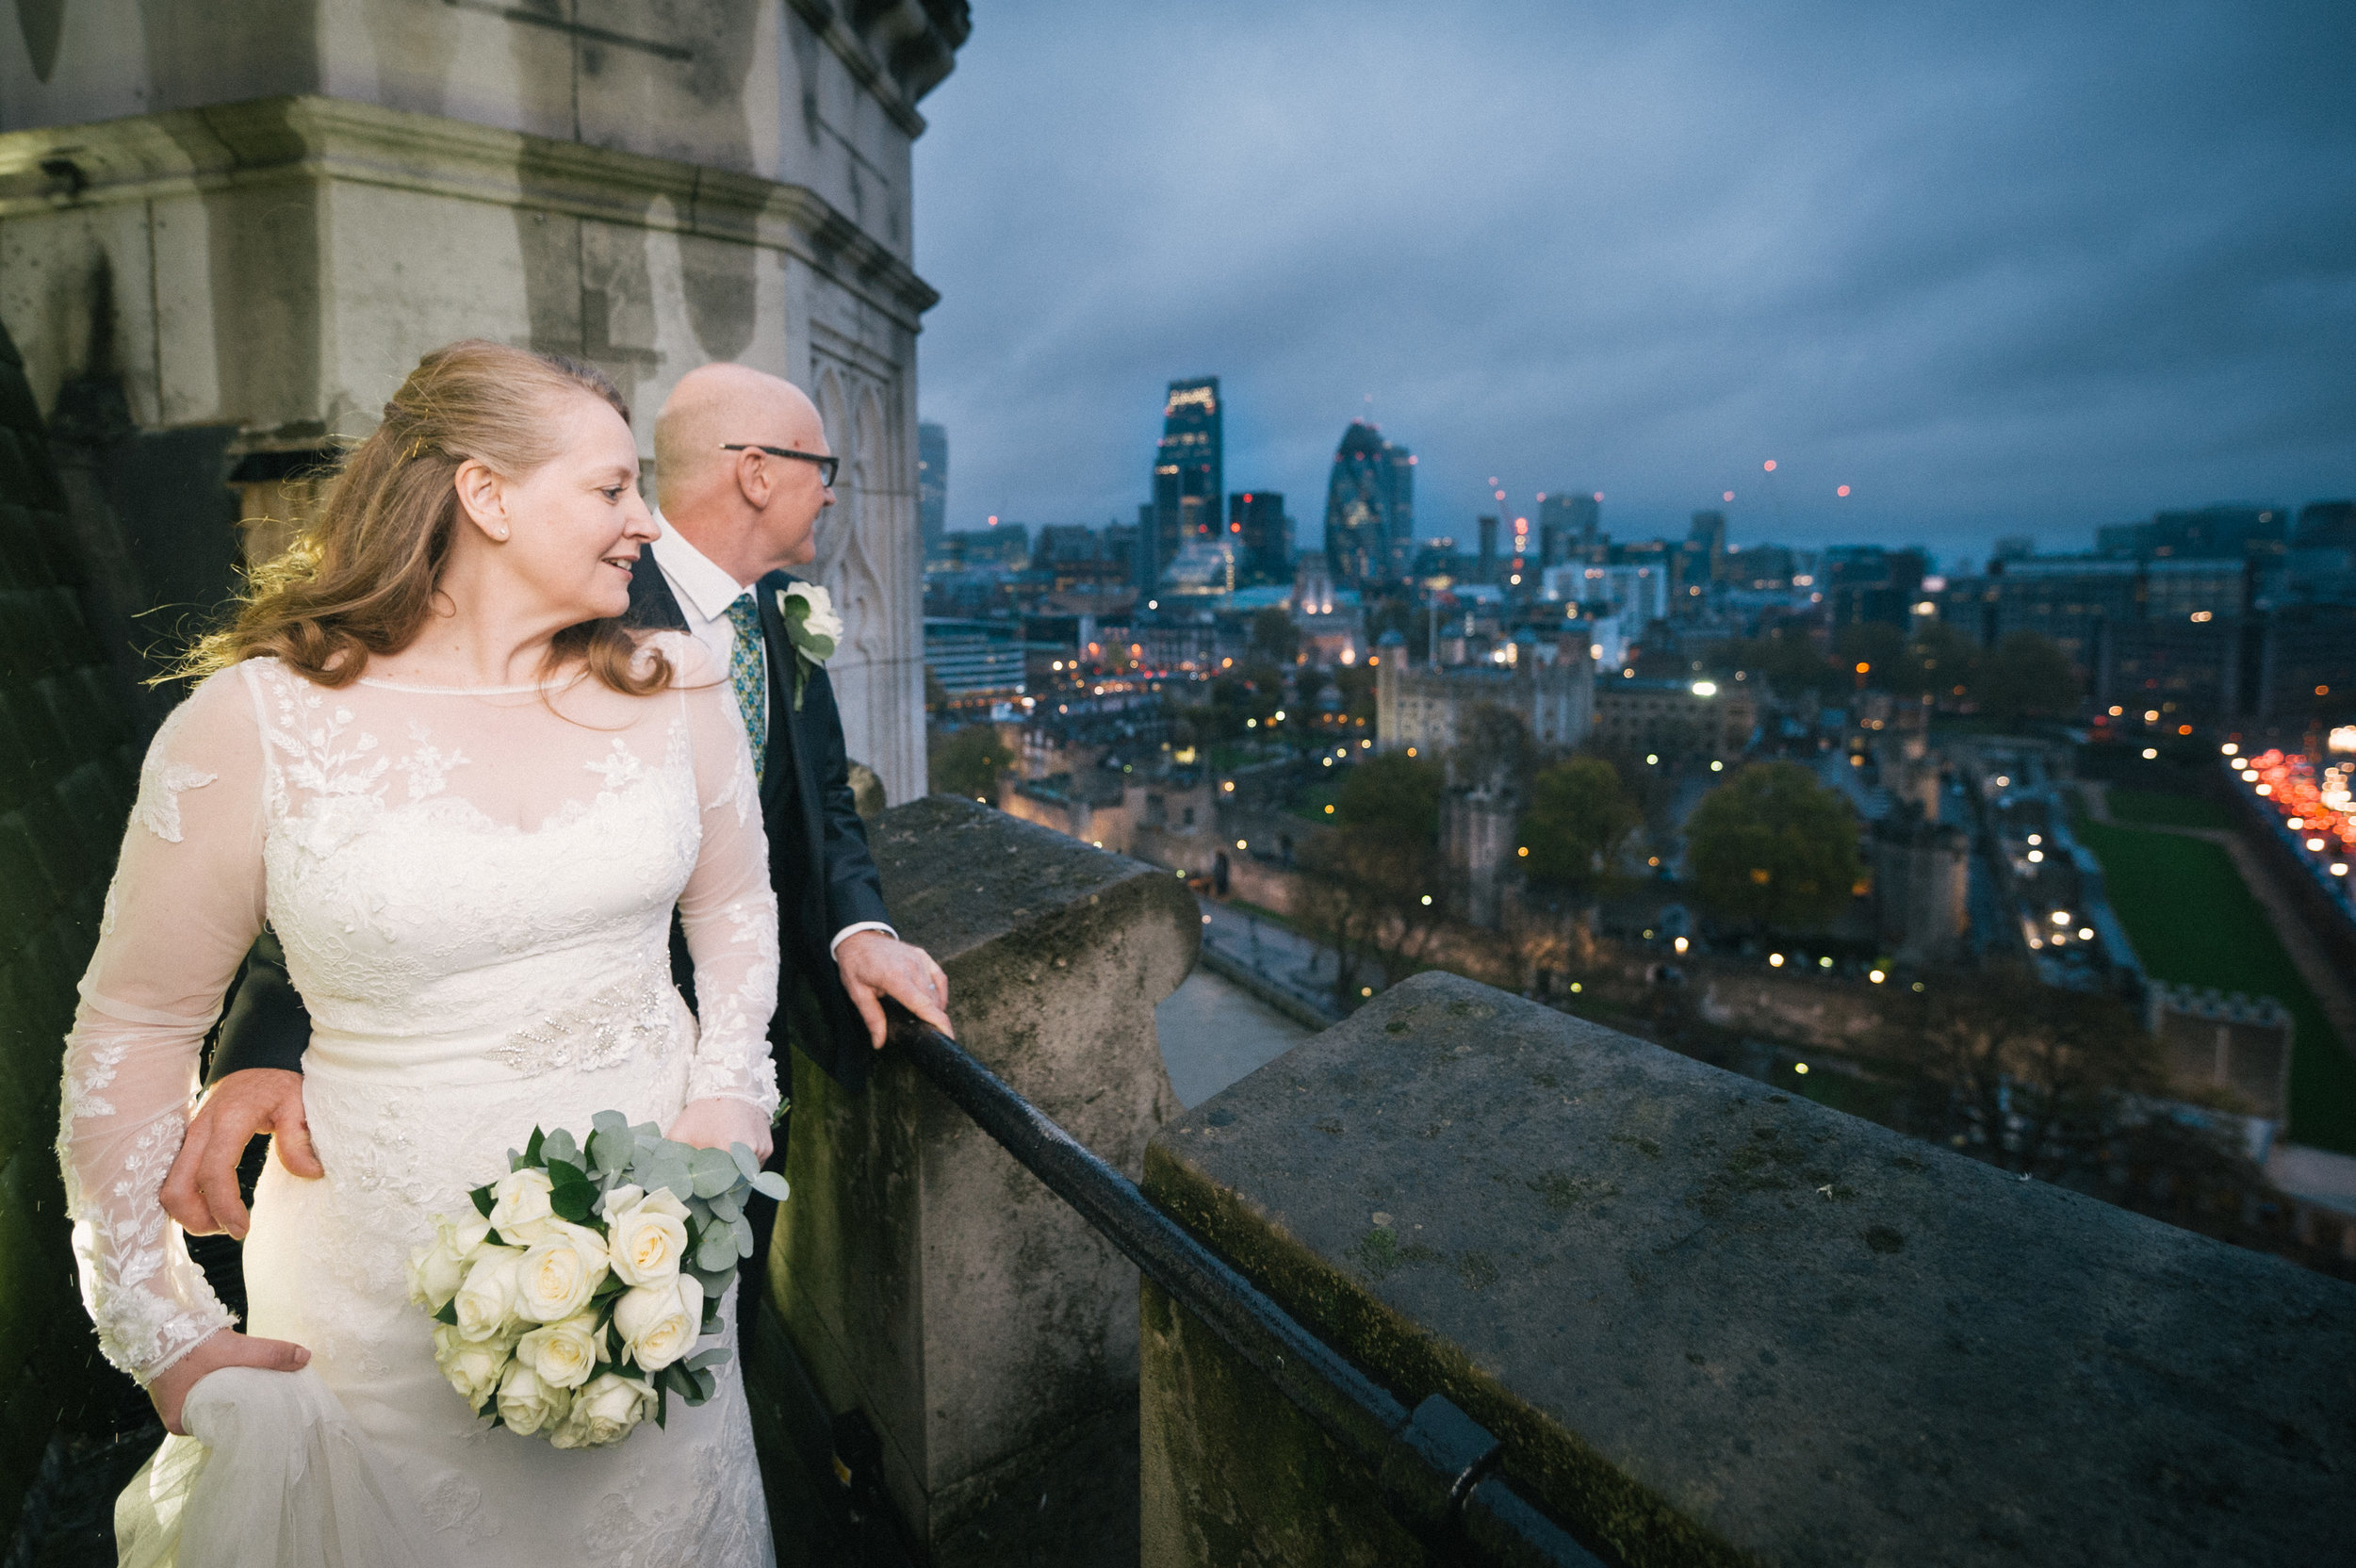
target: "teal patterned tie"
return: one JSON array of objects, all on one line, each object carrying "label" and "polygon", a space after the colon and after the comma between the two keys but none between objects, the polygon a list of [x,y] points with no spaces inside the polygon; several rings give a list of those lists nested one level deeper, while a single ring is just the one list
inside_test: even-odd
[{"label": "teal patterned tie", "polygon": [[768,724],[762,676],[763,641],[756,601],[749,593],[730,601],[726,614],[735,632],[729,665],[729,681],[745,727],[755,763],[757,786],[765,769],[765,753]]}]

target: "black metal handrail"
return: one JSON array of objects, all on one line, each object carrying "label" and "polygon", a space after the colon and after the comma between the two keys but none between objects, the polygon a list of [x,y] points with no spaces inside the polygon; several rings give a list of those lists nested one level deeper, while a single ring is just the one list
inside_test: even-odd
[{"label": "black metal handrail", "polygon": [[1260,1372],[1332,1439],[1372,1469],[1404,1522],[1428,1539],[1473,1548],[1481,1561],[1572,1568],[1603,1568],[1598,1559],[1523,1499],[1497,1472],[1502,1445],[1446,1396],[1433,1395],[1410,1411],[1150,1202],[1137,1187],[948,1037],[893,1006],[892,1042],[926,1078],[1050,1189]]}]

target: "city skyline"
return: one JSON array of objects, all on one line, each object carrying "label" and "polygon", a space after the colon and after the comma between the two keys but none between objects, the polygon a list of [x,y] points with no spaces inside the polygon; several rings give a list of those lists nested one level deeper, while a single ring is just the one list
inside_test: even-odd
[{"label": "city skyline", "polygon": [[963,454],[953,527],[992,512],[1045,523],[1135,515],[1137,465],[1154,440],[1147,403],[1170,376],[1218,371],[1228,401],[1227,486],[1317,494],[1341,430],[1363,416],[1420,454],[1418,534],[1469,537],[1496,474],[1522,514],[1541,491],[1601,492],[1612,533],[1681,535],[1693,510],[1724,508],[1736,541],[1924,543],[1942,558],[1985,556],[1997,535],[2031,532],[2050,550],[2090,547],[2095,528],[2219,500],[2302,504],[2356,490],[2346,450],[2356,396],[2332,370],[2356,346],[2347,212],[2356,208],[2356,130],[2324,77],[2352,41],[2345,16],[2182,9],[2164,27],[2022,10],[1937,22],[1824,8],[1772,22],[1737,12],[1660,22],[1489,6],[1432,35],[1379,5],[1350,13],[1220,10],[1199,22],[1012,8],[989,13],[926,115],[943,134],[918,142],[917,264],[945,297],[926,320],[924,415],[957,430]]}]

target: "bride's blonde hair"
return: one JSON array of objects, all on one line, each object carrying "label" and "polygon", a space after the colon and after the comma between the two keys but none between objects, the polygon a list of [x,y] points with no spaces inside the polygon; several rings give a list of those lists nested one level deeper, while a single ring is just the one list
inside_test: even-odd
[{"label": "bride's blonde hair", "polygon": [[[231,624],[197,641],[174,675],[194,678],[246,659],[274,655],[317,684],[339,688],[361,676],[370,656],[401,652],[423,631],[458,519],[455,475],[469,458],[512,480],[523,477],[560,454],[560,411],[570,396],[600,398],[629,422],[630,411],[611,381],[592,365],[471,338],[428,353],[386,404],[379,427],[346,454],[315,513],[282,554],[251,569]],[[667,685],[672,672],[658,649],[642,647],[616,617],[582,622],[557,633],[548,654],[550,669],[581,665],[603,685],[641,696]]]}]

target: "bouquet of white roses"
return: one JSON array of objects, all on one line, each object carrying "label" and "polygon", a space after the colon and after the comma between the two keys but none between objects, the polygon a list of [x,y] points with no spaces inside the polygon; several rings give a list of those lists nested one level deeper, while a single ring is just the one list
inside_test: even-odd
[{"label": "bouquet of white roses", "polygon": [[534,1131],[525,1150],[509,1153],[510,1174],[469,1193],[475,1212],[435,1217],[436,1239],[411,1257],[412,1299],[434,1315],[435,1362],[478,1415],[564,1448],[617,1443],[649,1414],[662,1426],[673,1392],[693,1406],[711,1397],[725,1348],[692,1353],[698,1337],[716,1329],[721,1301],[754,1242],[742,1204],[751,1190],[783,1200],[788,1191],[782,1177],[760,1169],[748,1148],[701,1149],[665,1139],[653,1122],[631,1126],[620,1112],[597,1113],[585,1147],[567,1131]]}]

